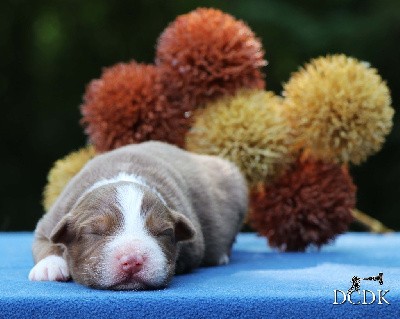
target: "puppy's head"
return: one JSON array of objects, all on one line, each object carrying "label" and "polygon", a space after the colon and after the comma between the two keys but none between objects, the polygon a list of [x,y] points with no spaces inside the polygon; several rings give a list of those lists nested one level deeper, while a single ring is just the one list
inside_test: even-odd
[{"label": "puppy's head", "polygon": [[191,239],[194,235],[195,231],[191,222],[183,215],[170,209],[162,202],[160,198],[146,187],[132,182],[116,182],[93,189],[83,196],[71,212],[64,217],[55,228],[51,235],[51,240],[55,243],[63,244],[66,248],[66,258],[73,279],[77,282],[99,289],[134,290],[152,289],[165,287],[171,279],[174,273],[178,242]]}]

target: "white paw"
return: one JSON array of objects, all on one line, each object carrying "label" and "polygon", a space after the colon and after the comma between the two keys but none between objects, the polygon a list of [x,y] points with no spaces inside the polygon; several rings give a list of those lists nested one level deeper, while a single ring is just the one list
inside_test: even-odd
[{"label": "white paw", "polygon": [[29,274],[29,280],[34,281],[67,281],[70,276],[67,264],[64,258],[55,255],[51,255],[39,261],[32,269]]},{"label": "white paw", "polygon": [[224,265],[228,264],[230,260],[228,256],[228,255],[225,254],[221,256],[218,262],[219,265]]}]

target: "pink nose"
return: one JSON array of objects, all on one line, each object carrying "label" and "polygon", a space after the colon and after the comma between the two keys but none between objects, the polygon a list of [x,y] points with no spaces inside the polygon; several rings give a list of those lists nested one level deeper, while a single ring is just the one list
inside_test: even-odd
[{"label": "pink nose", "polygon": [[138,272],[142,269],[144,261],[144,260],[143,256],[135,254],[127,254],[119,258],[120,267],[123,272],[128,273],[134,274]]}]

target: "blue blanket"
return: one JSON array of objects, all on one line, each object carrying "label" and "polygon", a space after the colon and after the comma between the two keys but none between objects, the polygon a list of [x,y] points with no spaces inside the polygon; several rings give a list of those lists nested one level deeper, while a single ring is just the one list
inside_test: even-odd
[{"label": "blue blanket", "polygon": [[[341,236],[331,245],[323,247],[321,251],[310,251],[306,253],[279,253],[268,248],[264,239],[252,234],[240,234],[234,248],[230,265],[199,269],[188,275],[176,276],[168,288],[157,291],[131,292],[97,291],[74,283],[40,282],[29,282],[27,278],[29,270],[33,265],[31,254],[32,233],[0,233],[0,318],[171,318],[340,318],[400,318],[400,233],[381,235],[358,233],[349,233]],[[359,287],[352,287],[351,304],[347,292],[351,287],[353,275],[359,277]],[[384,273],[379,284],[378,273]]]}]

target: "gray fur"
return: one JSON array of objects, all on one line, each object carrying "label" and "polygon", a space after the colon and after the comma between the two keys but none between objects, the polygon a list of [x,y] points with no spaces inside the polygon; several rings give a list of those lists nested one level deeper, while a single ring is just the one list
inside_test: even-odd
[{"label": "gray fur", "polygon": [[100,180],[113,178],[120,172],[137,175],[143,177],[149,186],[155,189],[159,192],[169,208],[185,215],[191,222],[196,232],[193,240],[181,242],[180,252],[177,258],[176,273],[188,271],[200,265],[218,265],[222,254],[229,255],[235,236],[241,227],[248,203],[246,182],[235,165],[218,157],[198,155],[184,151],[174,146],[159,142],[152,141],[139,144],[131,145],[97,156],[86,164],[83,168],[68,184],[54,204],[38,223],[35,233],[35,241],[33,245],[33,254],[36,263],[51,254],[62,255],[64,247],[51,243],[50,236],[56,226],[65,215],[70,212],[84,191]]}]

